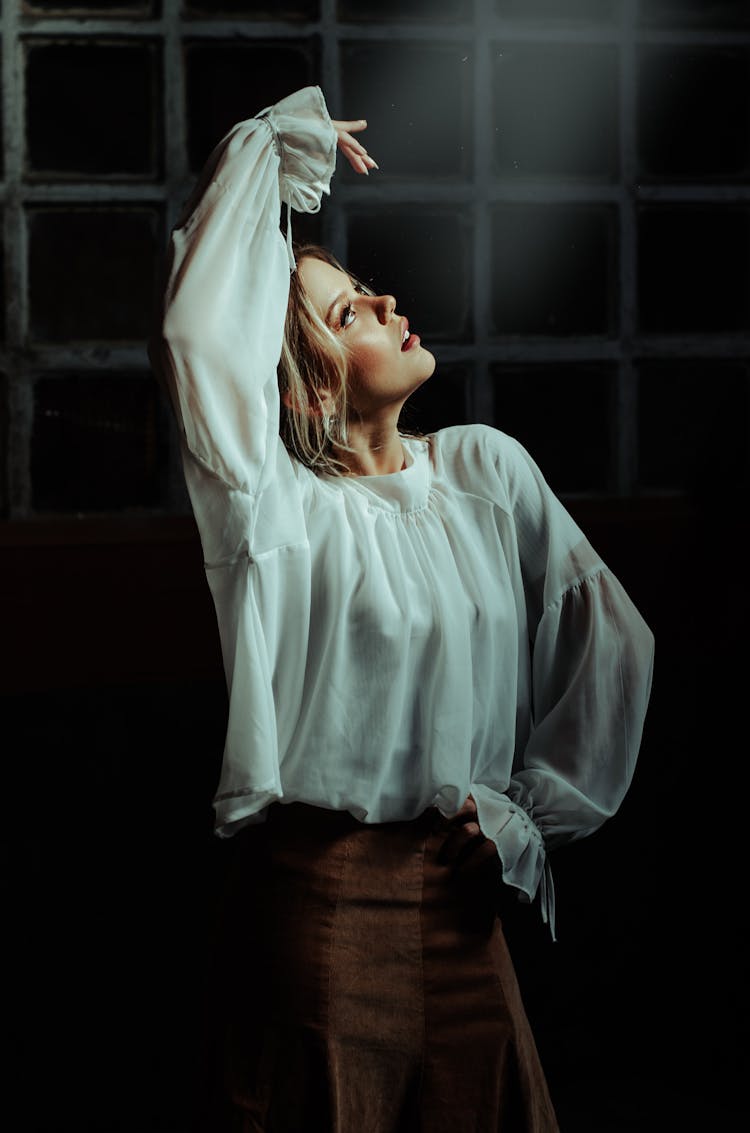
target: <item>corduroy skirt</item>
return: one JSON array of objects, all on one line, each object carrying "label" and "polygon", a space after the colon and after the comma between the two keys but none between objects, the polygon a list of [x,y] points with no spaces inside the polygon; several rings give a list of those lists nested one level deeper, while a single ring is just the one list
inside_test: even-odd
[{"label": "corduroy skirt", "polygon": [[408,822],[364,825],[348,814],[294,804],[271,806],[266,822],[240,832],[225,897],[222,1031],[223,1126],[233,1133],[555,1133],[559,1128],[497,912],[498,870],[484,867],[468,879],[438,856],[451,825],[435,808]]}]

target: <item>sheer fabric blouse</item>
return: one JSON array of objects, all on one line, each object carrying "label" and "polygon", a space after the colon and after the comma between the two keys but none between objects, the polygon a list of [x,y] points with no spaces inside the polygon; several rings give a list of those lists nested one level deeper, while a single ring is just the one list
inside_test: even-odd
[{"label": "sheer fabric blouse", "polygon": [[229,695],[229,710],[221,776],[214,802],[217,834],[226,836],[261,818],[274,800],[347,810],[365,823],[409,819],[433,805],[450,817],[473,794],[481,830],[496,843],[505,879],[530,901],[542,887],[543,913],[550,907],[546,851],[591,833],[616,811],[632,779],[650,690],[654,638],[628,596],[545,482],[535,463],[516,440],[488,426],[451,427],[423,439],[404,438],[408,467],[389,476],[320,477],[289,456],[280,439],[277,376],[292,259],[279,229],[280,206],[314,213],[335,172],[336,138],[320,88],[309,86],[233,129],[216,147],[171,238],[162,332],[150,345],[151,358],[169,390],[182,433],[184,472],[202,543],[206,572],[215,605]]}]

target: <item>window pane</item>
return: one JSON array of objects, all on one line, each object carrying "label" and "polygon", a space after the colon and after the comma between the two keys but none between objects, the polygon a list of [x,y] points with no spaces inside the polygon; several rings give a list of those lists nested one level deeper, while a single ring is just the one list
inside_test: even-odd
[{"label": "window pane", "polygon": [[215,145],[236,123],[248,119],[301,87],[319,83],[318,52],[317,40],[262,42],[258,40],[242,45],[219,43],[208,46],[187,45],[186,76],[189,160],[192,171],[199,170]]},{"label": "window pane", "polygon": [[616,285],[615,212],[607,206],[503,205],[494,209],[491,253],[493,266],[492,330],[498,334],[575,335],[603,335],[614,333]]},{"label": "window pane", "polygon": [[149,336],[156,289],[157,265],[157,215],[146,209],[40,209],[29,212],[29,256],[31,335],[33,340],[60,342],[87,340],[143,341]]},{"label": "window pane", "polygon": [[78,44],[29,46],[26,69],[27,166],[35,173],[153,175],[157,172],[157,156],[159,89],[156,49],[151,46]]},{"label": "window pane", "polygon": [[426,348],[433,341],[465,339],[469,333],[470,275],[470,220],[456,209],[396,208],[381,209],[369,215],[351,214],[348,223],[348,269],[373,286],[377,292],[395,294],[399,312],[407,316],[413,330],[423,338]]},{"label": "window pane", "polygon": [[750,209],[745,207],[707,206],[652,206],[642,208],[639,218],[639,305],[640,327],[644,332],[735,332],[750,329]]},{"label": "window pane", "polygon": [[[292,237],[295,245],[314,244],[319,245],[323,243],[323,237],[322,220],[323,210],[313,214],[300,213],[292,210]],[[282,214],[280,218],[280,228],[286,238],[288,218],[286,206],[282,204]]]},{"label": "window pane", "polygon": [[609,414],[614,374],[612,368],[593,364],[517,365],[497,364],[491,367],[495,406],[494,424],[498,428],[516,438],[529,452],[554,490],[558,492],[606,491],[609,485],[611,457]]},{"label": "window pane", "polygon": [[[442,46],[392,42],[342,45],[342,103],[347,115],[366,118],[369,124],[364,143],[379,165],[378,179],[397,177],[440,177],[451,178],[467,176],[472,168],[471,90],[473,79],[472,50],[469,45]],[[357,176],[344,163],[343,174],[347,180]]]},{"label": "window pane", "polygon": [[414,430],[426,434],[454,425],[466,424],[468,420],[468,401],[471,372],[468,366],[438,363],[435,372],[408,400],[401,414],[399,426],[407,432]]},{"label": "window pane", "polygon": [[705,362],[642,362],[639,367],[639,486],[644,489],[681,490],[696,495],[711,495],[712,506],[719,507],[746,491],[748,482],[748,448],[747,425],[750,409],[750,367],[747,363]]},{"label": "window pane", "polygon": [[23,7],[30,15],[38,14],[46,17],[53,14],[69,15],[78,11],[82,11],[89,15],[115,16],[120,12],[129,16],[159,16],[161,7],[160,0],[25,0]]},{"label": "window pane", "polygon": [[639,7],[642,21],[647,24],[716,27],[742,26],[750,23],[750,8],[745,0],[676,0],[640,0]]},{"label": "window pane", "polygon": [[613,46],[590,46],[505,44],[495,46],[493,53],[494,158],[496,170],[504,176],[526,178],[547,173],[567,177],[615,177],[618,169],[618,54]]},{"label": "window pane", "polygon": [[7,462],[6,455],[8,451],[9,431],[8,381],[5,374],[0,373],[0,518],[7,518],[9,509],[7,474]]},{"label": "window pane", "polygon": [[610,21],[618,16],[623,0],[564,0],[563,4],[560,0],[495,0],[495,10],[499,17],[524,19],[549,18],[558,22],[573,20]]},{"label": "window pane", "polygon": [[159,434],[158,387],[151,376],[103,373],[38,378],[35,384],[34,421],[31,460],[33,506],[38,511],[109,511],[132,507],[152,506],[158,504],[160,468],[163,462]]},{"label": "window pane", "polygon": [[710,49],[650,47],[641,51],[638,90],[638,125],[640,157],[643,173],[675,179],[688,177],[712,179],[746,178],[750,172],[750,51],[738,48],[720,48]]},{"label": "window pane", "polygon": [[[0,103],[0,177],[4,177],[4,167],[5,145],[4,133],[3,112],[3,105]],[[0,83],[3,83],[3,70],[0,64]],[[2,47],[2,36],[0,36],[0,54]]]},{"label": "window pane", "polygon": [[187,14],[194,14],[204,18],[230,16],[251,19],[302,19],[313,20],[319,17],[319,0],[276,0],[276,4],[271,0],[185,0],[184,9]]},{"label": "window pane", "polygon": [[411,20],[424,19],[432,21],[471,19],[473,12],[472,0],[338,0],[337,11],[340,19],[350,21],[383,20]]},{"label": "window pane", "polygon": [[4,218],[3,213],[0,211],[0,309],[2,313],[0,316],[0,342],[4,342],[6,338],[6,313],[7,309],[5,293],[5,262],[3,238]]}]

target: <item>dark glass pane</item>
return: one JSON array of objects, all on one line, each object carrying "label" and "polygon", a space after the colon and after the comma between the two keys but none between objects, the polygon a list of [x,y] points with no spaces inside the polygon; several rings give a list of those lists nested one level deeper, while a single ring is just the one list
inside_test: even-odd
[{"label": "dark glass pane", "polygon": [[8,484],[7,480],[8,464],[7,459],[9,436],[8,380],[5,374],[0,374],[0,517],[6,518],[8,514]]},{"label": "dark glass pane", "polygon": [[348,218],[348,268],[380,293],[395,294],[399,312],[407,316],[414,331],[422,336],[426,347],[433,341],[465,339],[470,331],[470,220],[455,209],[390,207],[365,215],[354,214]]},{"label": "dark glass pane", "polygon": [[545,364],[514,365],[497,363],[491,369],[494,391],[496,427],[516,438],[529,452],[554,490],[558,492],[607,491],[611,460],[609,411],[613,387],[612,368],[593,364]]},{"label": "dark glass pane", "polygon": [[473,12],[472,0],[338,0],[337,13],[340,19],[350,21],[418,20],[423,19],[433,21],[471,19]]},{"label": "dark glass pane", "polygon": [[717,179],[747,176],[750,171],[750,53],[747,49],[731,48],[695,49],[658,46],[642,49],[638,87],[638,122],[640,159],[644,173],[676,179],[687,177]]},{"label": "dark glass pane", "polygon": [[47,16],[53,12],[68,16],[79,11],[88,15],[94,15],[100,12],[106,15],[113,15],[120,11],[129,16],[138,15],[159,15],[161,6],[160,0],[24,0],[23,7],[30,15],[39,14]]},{"label": "dark glass pane", "polygon": [[750,7],[745,0],[667,0],[640,0],[639,8],[642,22],[650,24],[714,27],[720,28],[745,25],[750,23]]},{"label": "dark glass pane", "polygon": [[492,316],[494,332],[499,334],[578,335],[605,335],[616,330],[616,281],[615,212],[607,206],[547,205],[502,205],[494,209],[491,253],[493,266]]},{"label": "dark glass pane", "polygon": [[493,65],[494,153],[496,170],[506,177],[526,177],[544,174],[553,174],[566,177],[615,177],[618,168],[618,55],[614,46],[537,45],[512,43],[496,46],[492,53]]},{"label": "dark glass pane", "polygon": [[32,498],[36,511],[108,511],[132,507],[153,506],[158,503],[161,459],[158,389],[151,376],[102,373],[39,378],[35,385],[33,433],[31,451]]},{"label": "dark glass pane", "polygon": [[506,18],[523,19],[533,19],[540,18],[549,19],[559,22],[573,20],[609,21],[618,16],[623,0],[495,0],[495,9],[498,16]]},{"label": "dark glass pane", "polygon": [[[322,229],[322,213],[306,214],[292,210],[292,235],[295,245],[312,244],[323,244]],[[286,206],[282,204],[282,214],[280,218],[280,227],[285,236],[288,219]]]},{"label": "dark glass pane", "polygon": [[709,495],[718,507],[730,498],[737,500],[748,484],[748,421],[750,414],[750,366],[746,363],[704,361],[643,362],[639,367],[639,486],[644,489],[683,490],[697,496]]},{"label": "dark glass pane", "polygon": [[78,44],[33,46],[28,49],[26,72],[26,113],[29,169],[34,172],[95,175],[100,174],[155,175],[158,128],[159,87],[155,49],[149,46]]},{"label": "dark glass pane", "polygon": [[[3,106],[0,102],[0,178],[4,177],[4,133],[3,110]],[[3,73],[1,65],[0,68],[0,89],[3,89]],[[0,36],[0,50],[2,47],[2,36]]]},{"label": "dark glass pane", "polygon": [[320,0],[276,0],[275,4],[272,0],[185,0],[184,9],[187,14],[192,14],[205,18],[228,16],[251,19],[304,19],[313,20],[319,18]]},{"label": "dark glass pane", "polygon": [[0,312],[0,342],[4,342],[6,337],[6,313],[7,309],[5,291],[5,266],[3,236],[3,215],[0,211]]},{"label": "dark glass pane", "polygon": [[302,87],[318,83],[317,40],[260,42],[237,44],[217,43],[209,46],[190,44],[187,48],[187,77],[188,150],[191,170],[199,170],[215,145],[236,123],[247,119]]},{"label": "dark glass pane", "polygon": [[[381,169],[372,175],[379,179],[394,177],[460,177],[470,174],[472,159],[471,91],[473,79],[472,48],[465,44],[450,45],[379,42],[342,45],[342,117],[365,117],[369,122],[363,141]],[[343,174],[346,179],[357,177],[344,162]]]},{"label": "dark glass pane", "polygon": [[406,432],[415,431],[428,434],[449,426],[465,424],[469,421],[468,406],[470,371],[465,365],[438,364],[435,372],[409,399],[402,412],[399,424]]},{"label": "dark glass pane", "polygon": [[142,341],[149,336],[156,292],[157,264],[157,216],[146,209],[82,209],[42,209],[30,211],[29,268],[30,282],[31,338],[38,341],[105,340]]},{"label": "dark glass pane", "polygon": [[639,218],[639,312],[641,329],[646,332],[735,332],[750,329],[750,211],[747,207],[707,206],[654,206],[642,208]]}]

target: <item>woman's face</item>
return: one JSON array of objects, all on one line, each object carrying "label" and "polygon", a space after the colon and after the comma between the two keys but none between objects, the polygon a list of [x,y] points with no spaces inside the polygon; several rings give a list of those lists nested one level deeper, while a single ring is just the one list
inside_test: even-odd
[{"label": "woman's face", "polygon": [[323,261],[306,256],[297,264],[300,281],[313,305],[334,334],[340,336],[349,356],[349,395],[355,408],[364,418],[396,403],[400,405],[434,372],[435,357],[422,346],[418,334],[409,334],[407,318],[396,313],[396,299],[389,295],[374,296],[363,293],[346,273]]}]

